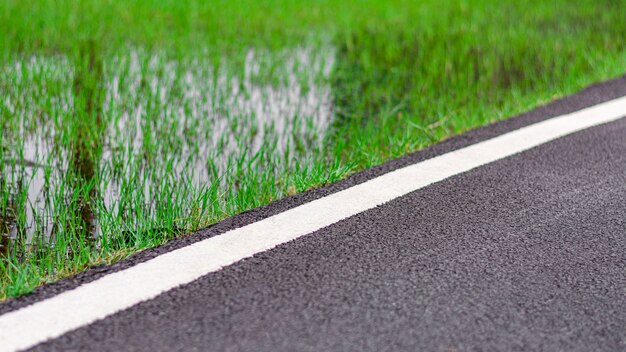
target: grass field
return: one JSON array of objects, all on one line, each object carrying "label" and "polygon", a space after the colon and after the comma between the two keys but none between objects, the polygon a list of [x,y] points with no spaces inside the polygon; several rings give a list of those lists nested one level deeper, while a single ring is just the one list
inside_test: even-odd
[{"label": "grass field", "polygon": [[223,1],[137,0],[130,1],[4,0],[0,6],[0,299],[26,293],[39,285],[65,277],[96,264],[112,262],[240,212],[298,192],[339,180],[351,173],[419,149],[455,134],[519,113],[595,82],[623,74],[626,70],[626,1],[411,1],[396,0],[326,1],[251,0]]}]

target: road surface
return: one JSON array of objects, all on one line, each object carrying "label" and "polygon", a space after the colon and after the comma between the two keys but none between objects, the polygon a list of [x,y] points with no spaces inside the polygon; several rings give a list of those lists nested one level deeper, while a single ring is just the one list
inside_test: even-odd
[{"label": "road surface", "polygon": [[28,348],[34,351],[393,351],[539,350],[554,351],[626,351],[626,118],[626,78],[607,82],[513,119],[462,135],[429,149],[360,173],[338,184],[293,197],[228,220],[206,230],[109,267],[98,268],[0,305],[0,352]]}]

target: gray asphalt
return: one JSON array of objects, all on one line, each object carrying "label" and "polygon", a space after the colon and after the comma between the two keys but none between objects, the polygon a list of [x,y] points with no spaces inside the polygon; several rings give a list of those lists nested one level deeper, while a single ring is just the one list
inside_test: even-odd
[{"label": "gray asphalt", "polygon": [[472,351],[496,350],[513,351],[626,351],[626,118],[603,126],[592,128],[438,183],[216,272],[153,299],[34,348],[39,351],[125,350],[144,351]]}]

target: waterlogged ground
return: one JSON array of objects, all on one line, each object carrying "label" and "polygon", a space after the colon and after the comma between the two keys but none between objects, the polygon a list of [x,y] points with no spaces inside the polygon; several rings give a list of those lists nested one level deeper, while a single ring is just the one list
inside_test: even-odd
[{"label": "waterlogged ground", "polygon": [[622,21],[626,0],[533,1],[521,3],[484,0],[407,1],[403,0],[300,1],[280,0],[201,1],[197,0],[136,0],[131,2],[7,0],[0,2],[0,299],[28,292],[38,285],[65,277],[93,265],[110,262],[191,232],[229,216],[295,193],[339,180],[351,173],[433,144],[451,135],[511,116],[600,80],[626,73],[626,21]]},{"label": "waterlogged ground", "polygon": [[[106,239],[116,238],[121,226],[124,244],[131,246],[140,232],[179,229],[185,231],[224,215],[223,204],[206,204],[224,198],[216,195],[239,193],[237,182],[242,172],[252,168],[270,171],[280,177],[280,168],[293,167],[293,162],[317,155],[332,117],[331,93],[328,81],[334,58],[333,48],[316,49],[299,47],[272,55],[262,51],[249,50],[239,71],[223,61],[219,67],[201,57],[180,61],[169,59],[162,54],[137,50],[106,60],[93,57],[87,59],[87,73],[77,70],[65,56],[33,56],[13,61],[3,67],[1,81],[10,83],[3,101],[5,111],[15,118],[12,125],[3,128],[2,183],[3,204],[2,233],[4,250],[11,246],[27,247],[53,242],[60,237],[77,236],[98,246],[106,232]],[[77,106],[85,109],[82,113],[76,114]],[[170,212],[164,221],[162,211]]]}]

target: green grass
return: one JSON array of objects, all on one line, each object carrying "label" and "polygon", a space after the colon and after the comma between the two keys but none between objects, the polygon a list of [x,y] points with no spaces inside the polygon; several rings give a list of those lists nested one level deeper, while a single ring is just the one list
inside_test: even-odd
[{"label": "green grass", "polygon": [[626,1],[531,1],[516,3],[488,0],[466,1],[303,1],[269,0],[209,1],[137,0],[131,1],[5,0],[0,7],[0,299],[26,293],[41,284],[71,275],[92,265],[112,262],[238,213],[289,195],[339,180],[349,174],[433,144],[449,136],[519,113],[595,82],[623,74],[626,69]]}]

